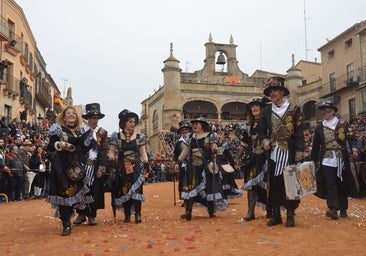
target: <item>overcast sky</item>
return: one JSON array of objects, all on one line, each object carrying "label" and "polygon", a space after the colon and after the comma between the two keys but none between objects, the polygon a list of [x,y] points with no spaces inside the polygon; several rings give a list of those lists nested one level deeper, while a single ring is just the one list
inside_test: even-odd
[{"label": "overcast sky", "polygon": [[202,68],[205,55],[205,45],[211,32],[214,43],[229,43],[231,34],[237,46],[237,57],[240,69],[249,75],[258,69],[285,74],[291,65],[291,55],[295,53],[295,62],[302,60],[320,61],[320,55],[317,49],[336,36],[356,23],[366,19],[366,0],[336,0],[258,0],[254,1],[232,0],[189,0],[183,1],[165,0],[16,0],[23,10],[36,40],[39,49],[47,65],[47,69],[63,93],[71,85],[73,94],[74,104],[100,103],[102,112],[107,116],[99,123],[110,132],[118,130],[118,114],[124,107],[141,115],[141,102],[163,84],[163,61],[169,57],[170,43],[173,43],[174,55],[180,62],[183,71],[193,72]]}]

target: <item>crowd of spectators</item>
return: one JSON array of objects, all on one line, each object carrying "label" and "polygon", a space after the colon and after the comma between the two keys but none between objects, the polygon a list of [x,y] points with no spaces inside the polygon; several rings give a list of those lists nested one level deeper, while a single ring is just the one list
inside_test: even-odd
[{"label": "crowd of spectators", "polygon": [[[41,170],[38,166],[32,166],[31,158],[37,154],[36,148],[41,148],[44,153],[48,143],[48,132],[50,124],[47,118],[40,120],[38,124],[31,121],[21,120],[17,118],[8,123],[6,118],[3,116],[0,121],[0,141],[1,139],[0,148],[1,159],[0,169],[3,169],[0,173],[0,193],[6,195],[9,202],[16,201],[21,201],[34,198],[37,199],[47,196],[47,186],[49,166],[45,164]],[[33,181],[36,176],[37,185],[41,188],[36,187],[36,194]],[[0,202],[4,201],[5,197],[0,197]],[[46,159],[47,154],[44,154],[46,163]],[[38,174],[42,172],[42,175]]]},{"label": "crowd of spectators", "polygon": [[[20,201],[35,198],[41,198],[47,196],[49,166],[45,165],[42,170],[31,166],[30,160],[32,156],[37,153],[36,148],[41,148],[44,152],[48,143],[48,131],[52,122],[46,118],[41,120],[37,123],[30,121],[21,120],[17,118],[8,123],[5,117],[0,118],[0,141],[5,142],[0,147],[0,156],[3,156],[3,165],[8,166],[10,170],[4,169],[0,172],[0,193],[6,194],[9,201]],[[161,182],[177,180],[177,174],[173,172],[173,161],[174,145],[179,136],[176,128],[171,128],[170,132],[166,135],[165,139],[168,147],[164,152],[149,152],[149,158],[150,168],[149,172],[145,174],[146,183]],[[235,158],[239,141],[238,136],[238,131],[246,128],[244,123],[225,122],[225,124],[215,123],[211,123],[211,129],[217,132],[220,138],[229,142],[230,147],[230,151]],[[365,134],[366,126],[365,120],[357,119],[351,120],[351,126],[354,130],[355,138],[355,142],[360,150],[360,156],[358,161],[358,173],[360,168],[360,163],[366,162],[365,156],[366,138]],[[305,142],[305,161],[309,155],[310,157],[313,135],[313,129],[307,129],[304,134]],[[360,189],[360,193],[366,194],[366,186],[361,178],[357,177]],[[243,169],[235,172],[235,178],[243,178]],[[42,171],[41,179],[37,178],[35,182],[33,182],[35,175]],[[37,185],[36,194],[34,188],[34,183]],[[0,160],[0,169],[3,168]],[[5,200],[0,197],[0,202]],[[43,157],[47,158],[46,152]]]}]

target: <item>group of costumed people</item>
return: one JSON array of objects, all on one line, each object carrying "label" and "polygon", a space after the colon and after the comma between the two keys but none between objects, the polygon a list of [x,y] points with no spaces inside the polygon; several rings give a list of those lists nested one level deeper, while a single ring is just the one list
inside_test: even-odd
[{"label": "group of costumed people", "polygon": [[[239,139],[236,161],[230,152],[228,139],[217,133],[204,117],[199,116],[190,121],[184,120],[179,123],[178,132],[180,136],[176,143],[174,153],[174,171],[179,173],[178,191],[180,199],[184,200],[185,211],[181,218],[191,222],[193,205],[198,203],[207,210],[209,218],[216,217],[217,212],[226,210],[229,205],[227,200],[242,197],[242,190],[247,190],[248,212],[242,221],[251,221],[255,219],[255,207],[259,206],[266,211],[267,226],[282,224],[281,210],[286,209],[286,227],[295,227],[295,211],[301,200],[289,200],[286,196],[283,172],[284,168],[304,161],[304,119],[300,108],[286,98],[290,92],[284,85],[285,80],[280,77],[269,78],[265,86],[264,93],[266,97],[253,99],[247,106],[247,122],[237,135]],[[135,223],[142,222],[141,211],[142,203],[145,199],[143,193],[144,173],[149,169],[145,135],[134,130],[139,120],[138,115],[125,109],[118,114],[120,131],[107,135],[107,131],[98,125],[98,121],[104,117],[97,102],[85,105],[85,113],[81,116],[87,120],[87,126],[81,127],[81,119],[73,106],[66,107],[57,117],[57,122],[51,126],[49,131],[50,141],[47,149],[51,164],[50,192],[46,200],[54,206],[63,226],[62,236],[71,235],[71,220],[75,209],[78,215],[73,223],[77,225],[87,221],[90,226],[96,225],[97,209],[104,209],[104,194],[107,186],[112,195],[112,208],[125,212],[123,222],[129,223],[133,214]],[[348,196],[353,196],[355,186],[350,169],[350,157],[357,158],[357,149],[353,148],[352,135],[347,122],[341,122],[336,116],[337,109],[333,102],[326,101],[319,106],[323,121],[319,123],[315,130],[313,148],[311,159],[317,167],[318,196],[325,199],[328,209],[325,216],[335,219],[347,216]],[[235,181],[235,170],[244,170],[244,182],[240,190]]]},{"label": "group of costumed people", "polygon": [[141,223],[141,204],[144,199],[142,187],[144,179],[144,168],[147,168],[147,156],[145,148],[145,136],[135,132],[135,126],[139,119],[137,114],[124,109],[119,115],[120,132],[114,132],[111,137],[108,137],[107,131],[98,125],[98,121],[106,116],[100,112],[100,106],[97,102],[85,105],[85,113],[81,116],[87,120],[87,125],[80,128],[81,120],[74,106],[66,107],[58,116],[55,124],[50,127],[49,135],[50,139],[47,150],[49,154],[51,163],[50,192],[46,199],[56,210],[56,215],[61,219],[63,228],[61,236],[67,236],[71,234],[71,220],[75,210],[79,214],[72,224],[78,225],[87,221],[90,226],[97,225],[96,217],[98,209],[104,209],[104,193],[106,189],[106,184],[109,184],[108,190],[112,193],[112,204],[115,208],[125,212],[124,222],[131,222],[131,213],[135,213],[135,223]]},{"label": "group of costumed people", "polygon": [[[284,85],[285,79],[281,77],[274,77],[269,79],[265,85],[264,93],[266,97],[253,99],[247,106],[248,122],[248,128],[240,135],[239,157],[243,154],[244,183],[242,188],[248,191],[248,215],[242,219],[248,221],[255,219],[254,209],[256,204],[266,210],[266,216],[269,220],[266,225],[271,226],[282,224],[281,209],[286,209],[286,227],[295,227],[295,211],[300,204],[300,200],[291,200],[287,197],[283,171],[286,167],[304,162],[304,120],[303,115],[299,107],[291,102],[285,97],[291,93]],[[315,163],[316,171],[314,179],[317,185],[317,191],[315,195],[326,200],[327,207],[326,216],[332,219],[347,218],[348,197],[356,197],[356,188],[350,166],[350,159],[358,157],[352,130],[346,121],[342,121],[336,116],[337,108],[333,101],[324,101],[318,106],[323,120],[316,126],[310,161]]]}]

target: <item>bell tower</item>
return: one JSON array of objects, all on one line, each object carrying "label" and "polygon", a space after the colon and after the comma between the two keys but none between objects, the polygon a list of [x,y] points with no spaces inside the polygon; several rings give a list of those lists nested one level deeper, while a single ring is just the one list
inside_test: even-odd
[{"label": "bell tower", "polygon": [[236,52],[237,45],[235,44],[232,36],[230,36],[229,44],[214,43],[210,32],[208,41],[205,45],[206,51],[206,55],[204,61],[204,67],[200,70],[196,72],[197,76],[203,81],[203,80],[214,84],[219,82],[225,84],[226,82],[224,77],[235,77],[239,79],[237,80],[244,81],[249,76],[244,73],[239,69],[237,57]]},{"label": "bell tower", "polygon": [[175,58],[173,54],[173,45],[171,42],[170,47],[170,54],[169,58],[164,61],[164,68],[162,69],[164,80],[164,103],[162,117],[163,123],[163,127],[170,127],[172,126],[177,127],[181,117],[182,107],[182,97],[180,92],[181,86],[181,72],[182,70],[179,65],[180,61]]},{"label": "bell tower", "polygon": [[300,105],[299,99],[299,95],[296,94],[299,90],[298,88],[302,86],[302,83],[303,77],[300,69],[296,67],[295,62],[295,57],[293,53],[292,55],[292,64],[291,68],[287,71],[287,76],[286,78],[287,86],[290,92],[289,99],[289,100],[295,104]]}]

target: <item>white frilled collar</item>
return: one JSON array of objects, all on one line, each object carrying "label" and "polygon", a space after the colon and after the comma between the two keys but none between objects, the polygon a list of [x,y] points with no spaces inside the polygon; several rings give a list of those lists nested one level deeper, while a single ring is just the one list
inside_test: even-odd
[{"label": "white frilled collar", "polygon": [[322,122],[324,127],[331,128],[329,129],[335,130],[336,127],[338,123],[339,119],[336,117],[332,118],[334,119],[328,120],[323,120]]},{"label": "white frilled collar", "polygon": [[277,115],[281,117],[284,115],[288,108],[290,104],[288,100],[288,99],[285,98],[284,101],[284,103],[279,107],[274,104],[272,104],[272,111]]}]

